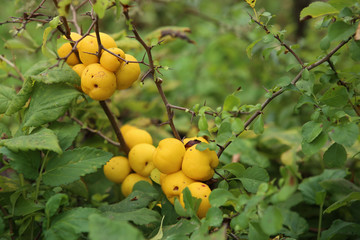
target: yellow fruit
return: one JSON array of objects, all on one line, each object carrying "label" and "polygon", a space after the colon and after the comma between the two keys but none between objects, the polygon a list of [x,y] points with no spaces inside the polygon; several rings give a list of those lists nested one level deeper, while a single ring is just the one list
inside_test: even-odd
[{"label": "yellow fruit", "polygon": [[[94,63],[98,63],[99,61],[98,55],[99,47],[96,36],[94,33],[87,36],[78,43],[78,50],[80,59],[83,64],[88,65]],[[106,49],[113,48],[117,47],[115,41],[108,35],[104,33],[100,33],[100,39],[102,44]]]},{"label": "yellow fruit", "polygon": [[160,172],[160,186],[162,184],[164,179],[166,178],[164,177],[168,175],[164,173],[163,173]]},{"label": "yellow fruit", "polygon": [[81,77],[83,71],[86,67],[85,65],[80,63],[81,64],[77,64],[72,67],[73,70]]},{"label": "yellow fruit", "polygon": [[135,128],[133,129],[128,130],[130,131],[125,131],[123,134],[123,136],[127,146],[129,147],[129,149],[133,148],[134,146],[138,144],[143,143],[153,144],[153,141],[151,135],[146,131],[141,129]]},{"label": "yellow fruit", "polygon": [[215,151],[211,151],[208,149],[201,151],[196,149],[196,144],[186,150],[183,160],[182,165],[182,169],[185,174],[189,177],[193,179],[201,181],[205,181],[211,179],[214,173],[214,168],[216,168],[219,162],[219,160]]},{"label": "yellow fruit", "polygon": [[146,181],[152,184],[150,178],[146,177],[144,177],[136,173],[131,173],[126,177],[122,183],[121,187],[121,191],[124,196],[127,197],[132,192],[133,188],[133,187],[137,182],[142,181]]},{"label": "yellow fruit", "polygon": [[124,124],[126,125],[121,126],[120,130],[122,134],[126,134],[124,133],[126,132],[133,129],[139,129],[136,127],[132,126],[128,124]]},{"label": "yellow fruit", "polygon": [[[131,87],[134,82],[139,78],[140,72],[141,72],[139,63],[130,63],[126,64],[124,63],[116,73],[117,85],[117,89],[122,90],[120,89],[125,89]],[[125,54],[125,59],[128,61],[137,61],[136,58],[131,55],[127,54]]]},{"label": "yellow fruit", "polygon": [[122,156],[117,156],[112,158],[104,165],[103,170],[105,175],[107,179],[113,182],[118,184],[122,182],[129,175],[131,171],[129,162],[127,158]]},{"label": "yellow fruit", "polygon": [[145,177],[148,177],[153,169],[155,168],[152,159],[153,154],[156,148],[152,145],[147,143],[141,143],[136,145],[130,150],[130,151],[128,155],[130,167],[137,173]]},{"label": "yellow fruit", "polygon": [[[74,41],[75,41],[79,40],[82,36],[79,34],[75,32],[71,32],[70,34],[70,38]],[[65,35],[61,36],[65,39],[67,39]]]},{"label": "yellow fruit", "polygon": [[175,197],[179,197],[185,187],[192,183],[196,181],[188,177],[180,170],[180,171],[170,174],[166,175],[162,181],[162,185],[161,186],[162,190],[171,203],[174,204]]},{"label": "yellow fruit", "polygon": [[112,95],[116,89],[116,81],[114,73],[107,70],[97,63],[95,63],[87,66],[83,71],[81,78],[81,87],[84,93],[90,96],[92,99],[102,101],[107,99],[112,96]]},{"label": "yellow fruit", "polygon": [[153,160],[155,167],[159,169],[162,173],[164,173],[168,174],[176,172],[180,170],[185,152],[185,148],[182,142],[179,140],[175,138],[167,138],[160,141],[159,144],[154,153]]},{"label": "yellow fruit", "polygon": [[187,146],[187,144],[191,141],[198,141],[208,143],[208,142],[205,138],[201,137],[190,137],[192,138],[187,138],[183,139],[183,142],[186,148],[188,148],[192,146],[193,145]]},{"label": "yellow fruit", "polygon": [[[110,53],[106,51],[104,51],[101,56],[100,59],[100,64],[105,68],[110,71],[115,72],[118,70],[123,63],[124,61],[118,58]],[[124,51],[118,48],[109,48],[108,50],[122,58],[125,59],[125,55]]]},{"label": "yellow fruit", "polygon": [[[72,47],[70,43],[64,43],[57,51],[58,54],[60,58],[64,58],[65,57],[72,51]],[[81,63],[80,62],[78,58],[74,52],[73,51],[67,59],[66,58],[66,63],[71,66]]]},{"label": "yellow fruit", "polygon": [[[209,195],[211,194],[211,190],[207,184],[200,182],[195,182],[193,183],[192,183],[187,186],[190,191],[192,196],[198,198],[202,200],[198,209],[197,214],[198,217],[201,218],[205,217],[208,210],[211,206],[209,200]],[[180,197],[180,203],[184,208],[185,206],[183,198],[183,194],[181,194]]]}]

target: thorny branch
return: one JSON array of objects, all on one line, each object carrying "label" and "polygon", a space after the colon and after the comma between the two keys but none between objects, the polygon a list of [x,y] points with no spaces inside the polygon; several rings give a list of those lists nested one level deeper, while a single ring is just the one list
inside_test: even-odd
[{"label": "thorny branch", "polygon": [[155,73],[156,69],[153,59],[151,49],[152,51],[152,46],[148,46],[142,38],[138,32],[129,15],[129,6],[127,5],[122,5],[123,7],[123,13],[127,21],[131,26],[131,28],[136,40],[142,45],[146,52],[148,58],[149,64],[148,63],[149,70],[146,74],[150,77],[153,78],[156,85],[159,93],[165,105],[168,117],[168,123],[170,126],[174,135],[177,139],[181,140],[181,138],[173,122],[174,114],[162,88],[162,80],[159,78],[155,77]]}]

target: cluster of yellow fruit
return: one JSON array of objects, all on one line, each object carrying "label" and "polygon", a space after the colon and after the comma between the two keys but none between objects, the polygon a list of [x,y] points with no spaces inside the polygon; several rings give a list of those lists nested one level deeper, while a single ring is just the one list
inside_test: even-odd
[{"label": "cluster of yellow fruit", "polygon": [[128,158],[120,156],[112,158],[104,167],[104,175],[111,181],[117,183],[121,183],[121,190],[124,196],[128,196],[132,191],[133,186],[139,181],[143,180],[152,183],[151,179],[155,182],[161,185],[162,190],[172,205],[177,197],[183,207],[184,207],[182,192],[187,186],[193,197],[202,199],[197,215],[201,218],[206,216],[207,210],[210,208],[209,197],[211,190],[208,185],[202,182],[212,178],[214,174],[214,170],[217,166],[219,162],[216,152],[208,149],[201,151],[196,149],[196,143],[201,142],[208,142],[203,138],[187,138],[182,141],[175,138],[167,138],[160,141],[157,147],[154,147],[151,135],[145,131],[129,125],[125,125],[120,129],[124,137],[126,143],[130,149]]},{"label": "cluster of yellow fruit", "polygon": [[[116,89],[120,90],[128,88],[137,80],[140,74],[140,67],[135,57],[129,54],[125,54],[123,50],[117,47],[116,43],[112,37],[104,33],[99,34],[102,46],[109,51],[101,50],[103,51],[98,55],[99,47],[96,35],[94,33],[86,36],[82,39],[82,35],[72,32],[70,36],[73,41],[76,41],[80,40],[77,45],[76,51],[72,52],[72,46],[69,42],[62,45],[57,51],[60,58],[63,58],[67,56],[66,63],[71,66],[74,71],[81,77],[81,90],[95,100],[102,101],[107,99],[112,96]],[[127,64],[122,59],[132,62]]]}]

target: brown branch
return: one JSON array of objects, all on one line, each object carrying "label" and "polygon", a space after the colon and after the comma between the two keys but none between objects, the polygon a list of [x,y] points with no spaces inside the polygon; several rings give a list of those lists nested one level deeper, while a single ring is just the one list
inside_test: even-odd
[{"label": "brown branch", "polygon": [[128,23],[131,25],[132,31],[134,35],[136,40],[142,45],[145,50],[148,57],[149,65],[148,63],[149,70],[146,75],[150,77],[155,80],[154,81],[157,87],[159,94],[160,94],[166,108],[168,118],[168,122],[171,128],[174,135],[177,139],[181,140],[181,138],[175,126],[173,121],[174,115],[174,113],[169,105],[169,103],[162,88],[162,80],[159,78],[154,79],[156,68],[154,64],[154,63],[151,50],[152,50],[152,46],[148,46],[140,35],[132,21],[129,15],[129,6],[125,5],[121,5],[123,6],[123,13]]},{"label": "brown branch", "polygon": [[[237,134],[236,137],[238,137],[243,131],[247,130],[248,126],[258,117],[269,103],[274,99],[286,91],[282,88],[273,94],[270,98],[266,99],[262,105],[261,104],[261,109],[257,111],[245,122],[244,126],[244,130]],[[341,42],[329,53],[324,57],[313,64],[305,68],[308,70],[311,70],[315,68],[325,62],[329,60],[333,54],[334,54],[343,46],[348,42],[351,40],[352,36],[346,40]],[[300,79],[304,70],[305,69],[301,69],[299,73],[296,76],[291,82],[292,85],[296,86],[296,84]],[[222,148],[221,146],[218,152],[218,157],[220,157],[224,151],[232,142],[233,141],[228,141]]]},{"label": "brown branch", "polygon": [[120,147],[120,143],[119,143],[115,141],[114,141],[108,137],[100,131],[90,128],[86,126],[85,125],[83,122],[75,117],[71,117],[72,121],[73,120],[78,124],[84,129],[92,133],[94,133],[98,135],[105,140],[111,144],[115,146]]},{"label": "brown branch", "polygon": [[115,117],[107,105],[105,101],[99,101],[100,104],[108,118],[116,135],[118,140],[120,144],[119,149],[127,154],[129,153],[129,149],[125,142],[125,141],[119,127]]}]

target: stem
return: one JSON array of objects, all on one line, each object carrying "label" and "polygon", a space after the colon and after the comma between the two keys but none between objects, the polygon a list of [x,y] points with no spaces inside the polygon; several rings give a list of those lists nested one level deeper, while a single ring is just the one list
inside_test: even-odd
[{"label": "stem", "polygon": [[320,240],[321,234],[322,219],[323,215],[323,211],[324,201],[322,201],[321,205],[320,203],[319,218],[318,226],[317,235],[317,240]]},{"label": "stem", "polygon": [[47,160],[47,156],[48,158],[49,151],[48,151],[45,156],[42,160],[42,164],[40,170],[38,178],[36,180],[36,187],[35,194],[34,198],[36,202],[38,199],[39,192],[40,186],[40,185],[42,178],[43,173]]},{"label": "stem", "polygon": [[105,101],[99,101],[100,104],[108,118],[110,122],[120,144],[119,149],[127,154],[129,153],[129,149],[127,145],[126,144],[115,117],[109,108]]}]

